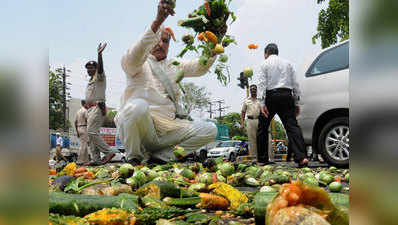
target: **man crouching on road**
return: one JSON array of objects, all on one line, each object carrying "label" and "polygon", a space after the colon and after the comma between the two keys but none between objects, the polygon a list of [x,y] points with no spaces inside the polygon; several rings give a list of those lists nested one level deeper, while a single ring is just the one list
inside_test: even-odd
[{"label": "man crouching on road", "polygon": [[171,5],[165,0],[161,0],[158,6],[156,18],[138,42],[131,47],[122,58],[122,67],[127,77],[127,86],[121,100],[120,108],[115,118],[115,122],[121,139],[125,146],[128,160],[132,165],[144,164],[150,159],[161,161],[167,161],[174,158],[173,147],[177,145],[184,148],[186,155],[215,140],[217,129],[213,123],[205,122],[191,122],[186,120],[187,114],[183,110],[178,101],[180,93],[176,82],[177,78],[177,71],[184,69],[184,77],[198,77],[206,74],[216,59],[215,54],[209,60],[206,66],[201,66],[198,59],[186,61],[178,59],[179,66],[170,65],[176,59],[167,59],[170,40],[172,34],[161,25],[169,15],[174,15],[174,11]]},{"label": "man crouching on road", "polygon": [[[100,42],[97,50],[98,54],[98,62],[92,61],[88,62],[85,66],[90,77],[90,80],[87,87],[86,92],[86,103],[88,106],[87,131],[89,138],[89,143],[91,154],[93,158],[91,162],[85,163],[85,166],[92,166],[104,164],[108,163],[115,155],[110,149],[110,148],[99,135],[99,131],[104,121],[106,114],[105,96],[106,84],[106,78],[103,67],[102,53],[106,46],[106,43],[102,45]],[[100,152],[104,153],[105,157],[103,161],[101,161]]]}]

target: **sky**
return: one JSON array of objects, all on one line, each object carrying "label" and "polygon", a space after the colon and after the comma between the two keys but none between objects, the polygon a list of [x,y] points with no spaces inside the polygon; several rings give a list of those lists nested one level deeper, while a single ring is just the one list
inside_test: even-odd
[{"label": "sky", "polygon": [[[108,46],[103,53],[104,65],[107,76],[107,85],[106,96],[108,105],[117,108],[125,86],[125,75],[121,68],[120,60],[125,51],[140,38],[144,31],[152,22],[156,15],[158,0],[135,1],[120,0],[122,1],[88,0],[82,1],[70,0],[68,1],[49,1],[50,13],[49,23],[51,32],[49,43],[49,63],[52,68],[64,66],[71,70],[68,80],[71,84],[71,96],[77,98],[83,98],[88,80],[84,66],[88,60],[96,60],[96,48],[100,42],[107,42]],[[251,83],[257,83],[258,69],[264,58],[263,52],[265,45],[272,42],[278,44],[280,56],[289,60],[294,64],[298,72],[298,80],[303,75],[300,71],[304,64],[321,50],[320,43],[312,44],[312,37],[316,31],[319,11],[327,6],[327,2],[319,6],[315,0],[232,0],[230,7],[236,13],[237,19],[229,28],[227,33],[236,38],[238,45],[230,45],[224,51],[229,57],[229,63],[231,74],[231,82],[225,87],[218,82],[212,68],[211,72],[199,78],[187,78],[182,82],[193,82],[199,86],[204,86],[211,94],[213,100],[225,99],[225,106],[229,107],[226,112],[240,112],[243,100],[246,96],[246,91],[237,86],[238,82],[236,79],[245,67],[253,67],[255,74]],[[178,40],[170,43],[169,57],[175,57],[184,47],[181,36],[193,31],[177,26],[177,21],[182,19],[204,2],[200,0],[177,0],[176,12],[175,16],[169,16],[164,25],[172,27]],[[247,47],[251,42],[260,46],[257,50],[251,50]],[[209,114],[203,113],[195,116],[208,118]],[[196,55],[189,53],[186,58],[196,57]]]}]

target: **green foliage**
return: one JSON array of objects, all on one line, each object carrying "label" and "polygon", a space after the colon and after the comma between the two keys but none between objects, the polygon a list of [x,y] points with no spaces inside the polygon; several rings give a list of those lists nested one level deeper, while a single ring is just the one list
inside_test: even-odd
[{"label": "green foliage", "polygon": [[234,136],[230,139],[235,140],[244,141],[248,141],[248,137],[242,136]]},{"label": "green foliage", "polygon": [[[322,48],[326,48],[341,41],[347,40],[349,37],[349,0],[330,0],[328,8],[320,11],[318,21],[317,33],[313,36],[312,40],[314,45],[319,38],[321,41]],[[326,0],[317,0],[317,3],[320,4]]]},{"label": "green foliage", "polygon": [[283,140],[287,139],[286,136],[286,132],[281,122],[280,122],[276,120],[274,120],[275,129],[276,137],[273,137],[273,139]]},{"label": "green foliage", "polygon": [[189,82],[191,83],[183,83],[183,88],[185,92],[185,94],[182,98],[182,102],[183,106],[189,115],[193,110],[197,110],[202,111],[207,108],[210,102],[210,93],[208,93],[205,87],[201,87],[197,86],[193,83]]},{"label": "green foliage", "polygon": [[[60,68],[59,68],[54,71],[49,70],[49,128],[55,130],[60,129],[58,128],[63,128],[64,121],[63,106],[64,101],[63,96],[63,87],[62,72]],[[66,88],[66,99],[70,99],[69,89],[70,88]],[[71,122],[67,121],[67,130],[70,126],[70,123]]]},{"label": "green foliage", "polygon": [[240,114],[235,112],[231,113],[230,113],[223,117],[222,117],[221,121],[220,119],[218,119],[218,123],[219,123],[229,126],[229,133],[230,137],[239,136],[247,137],[247,134],[246,129],[240,129],[240,126],[237,126],[235,125],[240,124]]}]

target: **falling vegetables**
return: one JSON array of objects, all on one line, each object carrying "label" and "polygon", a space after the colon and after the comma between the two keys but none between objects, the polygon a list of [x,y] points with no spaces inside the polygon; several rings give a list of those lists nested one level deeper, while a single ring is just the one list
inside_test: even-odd
[{"label": "falling vegetables", "polygon": [[[182,37],[183,42],[185,43],[185,47],[178,55],[178,57],[182,57],[189,51],[194,51],[199,54],[199,61],[201,66],[209,66],[208,63],[212,57],[216,54],[224,53],[224,48],[228,46],[232,43],[237,44],[233,37],[226,34],[228,26],[227,25],[227,21],[231,18],[229,25],[233,23],[236,19],[236,17],[230,7],[231,0],[227,1],[223,0],[205,0],[204,4],[200,4],[198,8],[189,13],[188,18],[178,21],[178,25],[183,27],[192,29],[195,33],[195,35],[191,35],[187,34]],[[230,80],[229,66],[225,63],[229,60],[225,56],[220,60],[218,60],[214,72],[216,75],[218,81],[225,86]],[[196,38],[197,38],[199,44],[195,45]]]},{"label": "falling vegetables", "polygon": [[170,27],[166,27],[165,30],[169,33],[170,33],[171,36],[174,41],[176,41],[176,39],[174,33]]},{"label": "falling vegetables", "polygon": [[226,54],[222,54],[221,56],[220,54],[219,60],[220,62],[225,63],[228,61],[228,56]]},{"label": "falling vegetables", "polygon": [[208,1],[205,1],[204,5],[208,16],[210,17],[211,16],[211,12],[210,5]]},{"label": "falling vegetables", "polygon": [[250,67],[246,67],[243,72],[244,76],[249,78],[250,77],[254,76],[253,75],[253,69]]},{"label": "falling vegetables", "polygon": [[205,33],[208,40],[213,43],[216,44],[218,43],[218,39],[216,35],[210,31],[206,31]]},{"label": "falling vegetables", "polygon": [[224,53],[224,48],[221,44],[217,44],[214,49],[214,51],[217,55],[218,54]]},{"label": "falling vegetables", "polygon": [[194,39],[192,35],[188,34],[184,34],[186,35],[183,35],[182,40],[185,44],[190,45],[192,45],[194,43]]},{"label": "falling vegetables", "polygon": [[204,32],[201,33],[197,36],[198,40],[202,41],[207,42],[208,40],[205,36]]},{"label": "falling vegetables", "polygon": [[254,44],[249,44],[248,47],[250,49],[257,49],[258,47],[258,45]]}]

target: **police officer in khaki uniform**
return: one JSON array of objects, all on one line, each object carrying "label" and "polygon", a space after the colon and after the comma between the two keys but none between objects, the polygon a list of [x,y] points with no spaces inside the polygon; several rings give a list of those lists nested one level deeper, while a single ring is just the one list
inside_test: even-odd
[{"label": "police officer in khaki uniform", "polygon": [[80,145],[78,154],[78,158],[76,163],[79,165],[83,165],[85,163],[89,162],[88,152],[88,148],[89,140],[87,132],[87,123],[88,113],[87,109],[88,107],[85,101],[86,100],[81,100],[81,104],[82,106],[78,112],[77,111],[75,122],[75,127],[77,135],[79,139]]},{"label": "police officer in khaki uniform", "polygon": [[[99,135],[99,131],[104,121],[106,114],[105,96],[106,84],[106,78],[103,67],[102,53],[105,48],[107,44],[105,42],[103,45],[100,43],[97,50],[98,54],[98,63],[94,61],[89,61],[85,66],[90,77],[90,80],[87,87],[86,92],[86,102],[88,106],[87,130],[89,139],[89,144],[92,157],[92,161],[84,165],[88,166],[99,165],[108,163],[115,155],[110,148]],[[105,157],[103,161],[101,161],[100,152],[104,153]]]},{"label": "police officer in khaki uniform", "polygon": [[257,98],[257,86],[253,84],[254,85],[250,85],[250,91],[251,97],[248,98],[244,100],[241,113],[241,129],[245,128],[244,127],[245,116],[247,115],[248,120],[247,121],[247,131],[249,146],[249,155],[252,156],[256,156],[257,158],[257,138],[258,124],[258,120],[261,110],[261,106],[259,101]]}]

